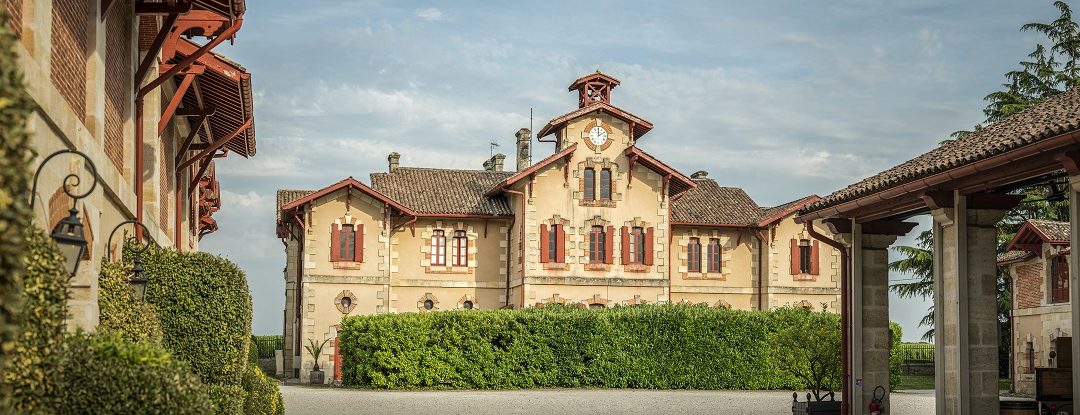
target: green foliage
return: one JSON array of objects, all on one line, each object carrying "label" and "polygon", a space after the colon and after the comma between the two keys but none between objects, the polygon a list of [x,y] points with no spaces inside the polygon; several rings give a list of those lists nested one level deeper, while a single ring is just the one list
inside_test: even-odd
[{"label": "green foliage", "polygon": [[54,413],[91,414],[208,414],[215,410],[205,385],[185,365],[174,360],[160,345],[144,343],[130,343],[116,334],[108,335],[99,333],[94,335],[75,334],[68,337],[68,350],[60,374],[65,386],[59,392],[59,403]]},{"label": "green foliage", "polygon": [[29,226],[21,238],[29,242],[28,251],[24,252],[23,267],[27,272],[22,282],[23,308],[19,318],[18,340],[8,370],[4,372],[3,382],[12,389],[15,407],[20,413],[36,413],[53,406],[60,384],[55,374],[59,370],[65,345],[63,327],[67,297],[69,271],[64,268],[64,260],[51,238],[38,228]]},{"label": "green foliage", "polygon": [[[18,290],[19,284],[27,272],[23,258],[28,248],[28,242],[24,235],[24,230],[30,227],[31,215],[26,197],[30,192],[30,169],[33,152],[29,145],[29,136],[26,129],[26,120],[35,105],[26,93],[15,49],[18,42],[7,23],[9,16],[5,8],[0,5],[0,242],[0,297],[0,372],[5,372],[11,355],[15,350],[18,333],[16,323],[21,304]],[[10,413],[11,395],[10,384],[0,379],[0,413]]]},{"label": "green foliage", "polygon": [[249,344],[248,361],[249,365],[258,365],[259,355],[258,346],[255,340],[255,336],[252,336],[251,341]]},{"label": "green foliage", "polygon": [[791,373],[804,382],[813,393],[816,400],[821,401],[825,396],[823,392],[839,390],[841,383],[840,377],[841,361],[840,351],[841,339],[840,320],[839,315],[823,311],[815,313],[808,310],[791,311],[804,314],[787,326],[781,328],[770,336],[775,348],[774,354],[778,367]]},{"label": "green foliage", "polygon": [[434,313],[409,313],[346,317],[338,334],[343,359],[343,381],[345,385],[393,389],[410,388],[475,388],[482,389],[548,387],[676,388],[713,389],[803,389],[807,383],[778,365],[770,335],[808,318],[804,310],[782,309],[766,313],[696,306],[654,305],[592,310],[553,306],[542,309],[449,311]]},{"label": "green foliage", "polygon": [[245,373],[242,383],[243,388],[247,394],[244,403],[244,415],[275,415],[284,413],[284,407],[281,395],[276,381],[268,376],[256,365],[251,365]]},{"label": "green foliage", "polygon": [[140,256],[149,282],[145,298],[159,316],[163,333],[163,344],[173,355],[189,364],[206,384],[238,385],[248,365],[249,344],[251,340],[252,304],[245,275],[235,264],[217,256],[201,252],[183,253],[152,246]]},{"label": "green foliage", "polygon": [[96,331],[103,333],[116,333],[129,342],[140,342],[158,344],[162,342],[163,336],[161,324],[153,308],[149,305],[136,299],[128,281],[131,277],[131,265],[115,262],[103,262],[99,277],[98,301],[100,313],[100,321]]},{"label": "green foliage", "polygon": [[218,415],[239,415],[244,414],[244,406],[246,394],[241,385],[221,384],[207,384],[206,388],[209,394],[209,398],[213,402],[217,409],[214,413]]},{"label": "green foliage", "polygon": [[889,326],[891,343],[889,348],[890,354],[889,359],[890,375],[889,390],[896,390],[901,385],[902,377],[902,370],[904,359],[902,351],[900,347],[902,338],[902,328],[899,324],[890,321]]}]

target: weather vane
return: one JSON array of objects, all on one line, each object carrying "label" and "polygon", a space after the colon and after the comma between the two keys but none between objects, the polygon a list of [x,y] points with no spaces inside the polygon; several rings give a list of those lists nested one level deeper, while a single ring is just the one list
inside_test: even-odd
[{"label": "weather vane", "polygon": [[500,146],[499,145],[497,142],[493,141],[492,140],[489,144],[489,157],[494,155],[494,149]]}]

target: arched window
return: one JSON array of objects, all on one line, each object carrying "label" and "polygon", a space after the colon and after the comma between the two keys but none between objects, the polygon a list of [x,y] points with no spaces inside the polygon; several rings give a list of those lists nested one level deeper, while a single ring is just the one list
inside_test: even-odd
[{"label": "arched window", "polygon": [[592,168],[586,168],[584,171],[584,183],[583,196],[584,200],[595,200],[595,170]]},{"label": "arched window", "polygon": [[721,271],[721,246],[718,238],[710,238],[708,248],[708,272],[717,273]]},{"label": "arched window", "polygon": [[446,266],[446,238],[443,230],[434,230],[431,239],[431,265],[436,266]]},{"label": "arched window", "polygon": [[589,260],[591,264],[601,264],[605,263],[606,241],[604,229],[602,226],[592,226],[589,235]]},{"label": "arched window", "polygon": [[453,266],[468,266],[467,253],[468,242],[465,231],[459,231],[454,232],[453,240],[452,255],[453,260],[452,262]]},{"label": "arched window", "polygon": [[602,169],[600,173],[600,181],[599,185],[600,193],[599,200],[611,200],[611,169]]},{"label": "arched window", "polygon": [[688,272],[701,272],[701,247],[699,238],[690,238],[687,246],[688,260]]}]

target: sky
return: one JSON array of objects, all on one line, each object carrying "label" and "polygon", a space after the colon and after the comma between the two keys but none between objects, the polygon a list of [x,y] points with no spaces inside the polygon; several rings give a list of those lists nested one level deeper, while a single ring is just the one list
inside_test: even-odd
[{"label": "sky", "polygon": [[[217,160],[223,208],[215,215],[221,230],[202,239],[201,249],[231,259],[246,270],[254,302],[254,333],[281,334],[284,303],[284,247],[275,235],[275,191],[280,188],[319,189],[351,175],[368,184],[370,173],[387,170],[386,154],[399,151],[404,166],[480,169],[493,141],[512,159],[515,131],[531,124],[537,129],[550,119],[576,109],[576,96],[566,88],[575,78],[598,69],[621,80],[611,103],[650,121],[656,126],[637,145],[685,173],[705,170],[722,185],[742,187],[761,206],[771,206],[812,194],[825,195],[927,151],[952,132],[983,122],[984,96],[1000,87],[1005,72],[1013,70],[1043,37],[1018,30],[1023,23],[1057,18],[1049,1],[806,1],[802,0],[638,2],[523,1],[505,2],[313,1],[251,0],[235,44],[216,49],[252,72],[258,153],[252,158],[231,157]],[[925,329],[916,325],[930,303],[893,297],[889,316],[904,327],[904,340],[916,341]],[[534,144],[534,161],[552,152],[553,144]],[[891,275],[897,282],[911,277]]]}]

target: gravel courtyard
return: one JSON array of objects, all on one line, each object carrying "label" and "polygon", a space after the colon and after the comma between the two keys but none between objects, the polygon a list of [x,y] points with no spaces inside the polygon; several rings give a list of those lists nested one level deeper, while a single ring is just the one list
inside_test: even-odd
[{"label": "gravel courtyard", "polygon": [[[384,414],[388,415],[443,414],[495,415],[516,414],[584,414],[607,413],[638,414],[718,414],[763,415],[790,414],[791,392],[777,391],[673,391],[606,389],[558,389],[499,391],[375,391],[288,385],[281,388],[288,415],[325,414]],[[892,394],[892,414],[930,414],[934,412],[934,395],[929,391],[896,392]]]}]

